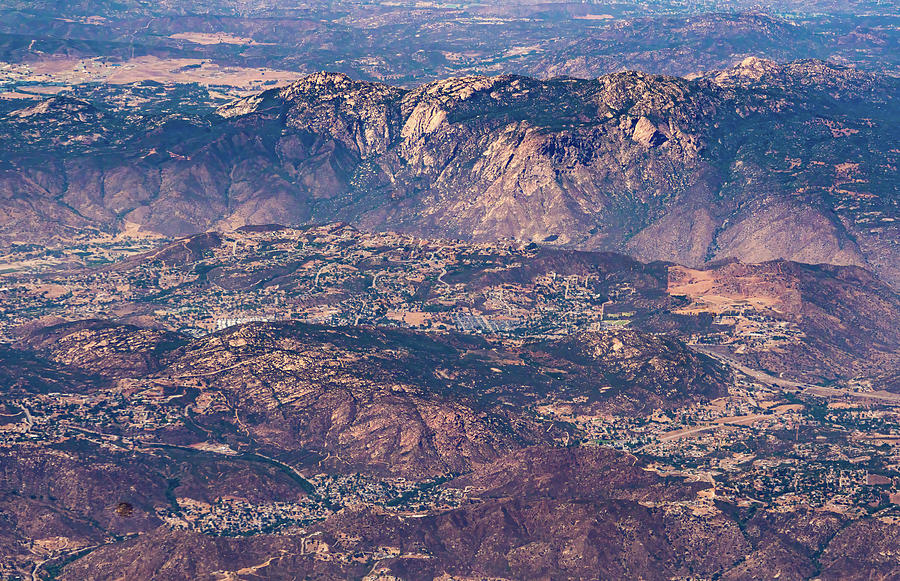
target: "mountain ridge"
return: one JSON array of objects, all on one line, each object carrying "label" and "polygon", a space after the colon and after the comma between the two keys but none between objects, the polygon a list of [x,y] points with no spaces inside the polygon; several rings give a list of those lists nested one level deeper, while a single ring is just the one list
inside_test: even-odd
[{"label": "mountain ridge", "polygon": [[52,153],[41,167],[22,157],[9,160],[0,188],[9,203],[0,224],[3,239],[26,239],[88,226],[120,232],[126,225],[168,236],[272,222],[295,224],[343,219],[364,228],[483,241],[509,237],[588,249],[624,251],[644,260],[662,259],[693,266],[732,256],[748,263],[777,259],[866,266],[894,285],[899,282],[896,184],[889,174],[895,160],[896,79],[808,60],[782,65],[750,57],[734,68],[689,79],[622,71],[592,80],[565,78],[542,81],[511,75],[446,79],[408,90],[349,78],[341,73],[316,73],[292,84],[233,102],[219,110],[219,122],[170,126],[111,142],[114,149],[125,153],[128,164],[116,156],[90,160],[75,150]]}]

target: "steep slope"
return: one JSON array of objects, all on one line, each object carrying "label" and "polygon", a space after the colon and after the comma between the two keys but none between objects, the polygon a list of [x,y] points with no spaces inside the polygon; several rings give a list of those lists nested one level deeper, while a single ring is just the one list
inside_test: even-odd
[{"label": "steep slope", "polygon": [[836,377],[869,376],[895,371],[900,361],[900,332],[895,323],[900,307],[900,296],[892,289],[863,269],[849,266],[810,265],[781,261],[750,265],[730,261],[704,270],[695,270],[674,266],[669,269],[669,293],[690,299],[691,303],[683,307],[684,312],[707,312],[719,315],[724,325],[741,325],[746,317],[732,317],[741,312],[788,322],[804,335],[801,341],[770,346],[735,345],[737,355],[753,367],[773,370],[813,381],[831,380]]}]

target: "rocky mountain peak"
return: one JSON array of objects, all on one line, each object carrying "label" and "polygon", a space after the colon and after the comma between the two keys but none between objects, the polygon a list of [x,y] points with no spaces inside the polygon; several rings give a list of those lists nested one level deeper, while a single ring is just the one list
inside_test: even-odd
[{"label": "rocky mountain peak", "polygon": [[759,58],[754,56],[751,56],[746,58],[733,69],[740,74],[754,78],[759,78],[764,74],[771,72],[779,67],[773,60]]},{"label": "rocky mountain peak", "polygon": [[308,76],[284,88],[267,92],[255,97],[246,98],[219,110],[219,114],[226,118],[260,112],[271,108],[284,114],[284,122],[287,126],[298,130],[330,136],[362,159],[384,153],[401,130],[399,103],[406,91],[389,85],[354,80],[342,73],[319,72]]},{"label": "rocky mountain peak", "polygon": [[9,116],[21,119],[58,117],[70,121],[84,122],[96,119],[101,113],[96,107],[86,101],[65,96],[57,96],[45,100],[35,105],[11,112]]},{"label": "rocky mountain peak", "polygon": [[510,77],[469,76],[446,79],[427,84],[415,90],[410,94],[409,98],[419,100],[426,96],[442,102],[455,101],[463,101],[472,97],[475,93],[493,88]]},{"label": "rocky mountain peak", "polygon": [[765,76],[777,74],[782,68],[774,61],[753,56],[749,56],[739,63],[728,69],[714,72],[710,76],[715,84],[726,86],[731,86],[741,84],[748,82],[757,82]]},{"label": "rocky mountain peak", "polygon": [[326,103],[334,104],[343,103],[345,111],[351,108],[361,108],[379,102],[388,102],[399,99],[406,91],[383,84],[354,80],[345,74],[324,71],[311,74],[283,87],[269,90],[259,94],[246,97],[220,107],[217,112],[221,117],[232,118],[255,113],[271,108],[287,109]]},{"label": "rocky mountain peak", "polygon": [[321,71],[307,76],[285,87],[279,91],[279,96],[286,101],[298,99],[306,99],[313,97],[323,100],[339,99],[351,97],[358,94],[374,93],[378,94],[384,92],[393,94],[402,93],[402,90],[393,88],[383,84],[355,80],[342,73]]},{"label": "rocky mountain peak", "polygon": [[759,89],[763,87],[803,99],[808,99],[811,93],[840,99],[865,97],[872,100],[883,101],[892,95],[892,89],[886,86],[885,79],[854,68],[814,59],[801,60],[788,63],[780,63],[755,57],[748,57],[731,69],[709,73],[703,76],[720,87],[727,88]]}]

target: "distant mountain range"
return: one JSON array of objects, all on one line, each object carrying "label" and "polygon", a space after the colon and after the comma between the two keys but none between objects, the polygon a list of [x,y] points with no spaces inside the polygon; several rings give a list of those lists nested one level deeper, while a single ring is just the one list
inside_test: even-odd
[{"label": "distant mountain range", "polygon": [[[783,61],[812,58],[895,74],[900,63],[896,49],[898,17],[891,2],[820,0],[760,3],[741,0],[690,2],[517,2],[359,2],[352,0],[289,3],[270,1],[179,0],[150,4],[133,0],[109,2],[88,1],[78,2],[8,0],[0,8],[0,61],[51,69],[58,74],[60,61],[73,65],[96,59],[160,81],[166,76],[160,67],[140,72],[147,59],[165,61],[192,59],[194,64],[240,68],[252,75],[259,67],[302,74],[325,70],[345,73],[354,78],[410,86],[453,76],[510,73],[545,78],[567,75],[590,78],[621,70],[639,70],[659,74],[682,75],[728,67],[752,55]],[[219,89],[230,82],[220,76],[193,71]],[[68,74],[63,83],[75,82]]]},{"label": "distant mountain range", "polygon": [[43,240],[88,228],[119,232],[127,228],[173,236],[264,223],[293,224],[345,220],[362,227],[482,241],[508,238],[589,249],[620,250],[643,259],[663,259],[691,266],[731,257],[750,263],[774,259],[864,266],[896,286],[900,281],[898,241],[898,79],[810,61],[782,65],[751,58],[735,68],[690,79],[625,72],[588,80],[562,78],[548,81],[513,76],[452,78],[408,90],[324,73],[223,106],[215,119],[138,117],[127,108],[116,110],[61,96],[7,113],[0,125],[8,146],[0,172],[0,236],[7,241]]}]

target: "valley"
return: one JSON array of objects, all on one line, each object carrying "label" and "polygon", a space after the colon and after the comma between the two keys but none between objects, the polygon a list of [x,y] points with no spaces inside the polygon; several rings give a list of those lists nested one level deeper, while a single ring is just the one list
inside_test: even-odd
[{"label": "valley", "polygon": [[[495,487],[514,486],[529,507],[584,498],[583,477],[564,472],[542,477],[533,463],[562,461],[574,472],[608,462],[598,502],[617,512],[634,511],[668,531],[661,547],[679,543],[672,519],[688,519],[693,530],[733,530],[715,539],[720,556],[694,565],[730,578],[789,565],[837,579],[847,574],[843,564],[756,537],[777,534],[777,519],[813,520],[832,532],[816,541],[816,552],[840,551],[840,529],[857,536],[900,527],[899,396],[882,372],[895,366],[897,336],[858,312],[880,341],[856,346],[844,323],[832,327],[828,345],[808,303],[810,282],[841,292],[840,280],[852,276],[855,301],[881,305],[886,320],[896,320],[897,297],[877,278],[862,286],[855,267],[814,267],[785,262],[749,266],[731,262],[705,270],[518,242],[477,244],[359,231],[344,223],[296,228],[268,225],[178,239],[83,239],[76,247],[22,247],[4,257],[3,293],[2,334],[14,347],[0,353],[0,372],[9,384],[1,415],[0,458],[12,486],[1,506],[20,523],[8,533],[5,575],[57,571],[71,579],[116,566],[144,575],[161,554],[142,544],[165,542],[172,553],[201,551],[203,576],[214,563],[240,563],[271,576],[286,570],[323,570],[325,575],[410,574],[408,568],[497,575],[497,570],[453,563],[457,553],[426,531],[446,519],[471,518],[511,501]],[[846,365],[822,364],[813,374],[797,353],[814,357],[825,348],[843,352]],[[38,505],[51,507],[59,520],[48,538],[29,517]],[[532,468],[515,484],[503,484],[507,470],[521,470],[524,457]],[[375,524],[389,527],[381,537],[359,536]],[[530,575],[540,565],[520,563],[515,576]],[[529,478],[551,478],[529,493]],[[133,550],[144,556],[126,563],[119,560]],[[598,566],[619,567],[624,554]]]}]

